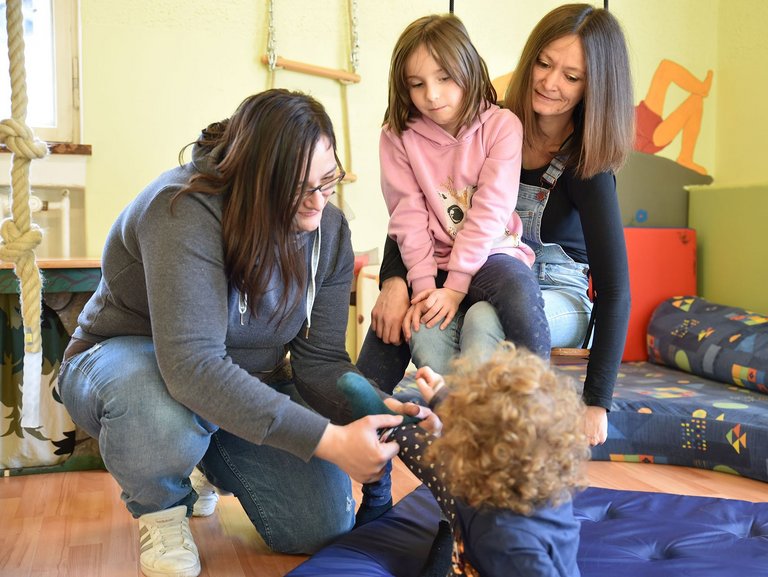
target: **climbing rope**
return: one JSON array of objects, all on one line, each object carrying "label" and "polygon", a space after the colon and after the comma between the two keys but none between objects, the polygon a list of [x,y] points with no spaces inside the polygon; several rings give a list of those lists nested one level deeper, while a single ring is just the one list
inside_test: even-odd
[{"label": "climbing rope", "polygon": [[353,72],[358,73],[360,64],[359,57],[360,48],[359,37],[358,5],[357,0],[349,0],[348,6],[350,29],[350,62]]},{"label": "climbing rope", "polygon": [[43,158],[48,152],[46,143],[36,138],[26,122],[28,100],[26,92],[26,81],[23,28],[23,18],[20,0],[6,0],[6,15],[11,87],[11,119],[0,120],[0,141],[12,152],[11,185],[12,217],[4,220],[0,226],[0,259],[14,264],[14,271],[20,282],[20,300],[24,330],[24,351],[21,423],[23,427],[36,428],[41,425],[40,406],[42,359],[42,343],[40,323],[42,281],[35,257],[34,248],[42,241],[42,233],[39,227],[31,222],[29,168],[32,159]]},{"label": "climbing rope", "polygon": [[275,87],[275,71],[277,59],[277,53],[274,20],[274,4],[273,0],[268,0],[268,30],[267,51],[269,74],[269,84],[268,88],[271,89]]}]

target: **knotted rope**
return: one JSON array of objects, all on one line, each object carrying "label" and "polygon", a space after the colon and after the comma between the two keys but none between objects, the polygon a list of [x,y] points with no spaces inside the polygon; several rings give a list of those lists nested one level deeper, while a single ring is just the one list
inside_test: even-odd
[{"label": "knotted rope", "polygon": [[40,407],[42,360],[42,343],[40,323],[42,282],[39,269],[36,262],[34,249],[42,241],[42,232],[37,225],[31,223],[29,170],[30,160],[44,157],[48,152],[46,144],[35,137],[31,129],[26,124],[27,104],[23,27],[21,0],[6,0],[6,14],[11,86],[11,119],[0,120],[0,143],[5,144],[12,153],[11,186],[12,216],[0,224],[0,259],[14,264],[14,271],[20,282],[20,300],[24,330],[24,361],[22,399],[23,409],[21,423],[23,427],[35,428],[41,426]]}]

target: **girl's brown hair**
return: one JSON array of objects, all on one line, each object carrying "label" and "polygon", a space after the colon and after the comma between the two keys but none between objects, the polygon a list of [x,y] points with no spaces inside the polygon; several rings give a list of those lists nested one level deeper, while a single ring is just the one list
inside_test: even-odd
[{"label": "girl's brown hair", "polygon": [[301,301],[307,281],[305,253],[298,248],[294,222],[307,182],[315,148],[321,138],[326,138],[335,153],[336,141],[331,121],[321,104],[309,95],[280,89],[273,89],[247,97],[230,118],[207,126],[196,142],[196,156],[202,153],[215,157],[215,171],[198,169],[185,187],[174,196],[173,203],[192,192],[222,196],[222,231],[226,271],[231,284],[249,297],[249,306],[254,312],[267,289],[271,278],[276,275],[283,282],[279,308],[272,312],[273,317],[292,311]]},{"label": "girl's brown hair", "polygon": [[410,97],[410,91],[406,76],[406,61],[420,46],[424,46],[443,69],[464,91],[464,98],[459,114],[459,127],[471,123],[488,104],[496,102],[497,95],[490,79],[486,64],[473,45],[461,20],[452,14],[425,16],[411,23],[400,36],[393,51],[390,65],[388,106],[383,120],[395,134],[399,135],[406,130],[409,119],[420,116]]},{"label": "girl's brown hair", "polygon": [[585,91],[582,100],[573,111],[574,132],[560,151],[580,178],[589,178],[600,172],[619,169],[623,165],[632,149],[634,136],[634,108],[631,75],[625,38],[619,22],[609,11],[586,4],[567,4],[554,9],[542,18],[528,38],[506,93],[505,105],[521,119],[524,129],[524,145],[533,141],[538,129],[532,105],[532,73],[541,52],[552,42],[568,35],[575,35],[581,40],[586,64]]}]

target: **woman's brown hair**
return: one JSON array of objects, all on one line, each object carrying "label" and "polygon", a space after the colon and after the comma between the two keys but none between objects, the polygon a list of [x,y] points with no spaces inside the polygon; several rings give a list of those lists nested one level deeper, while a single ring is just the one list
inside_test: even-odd
[{"label": "woman's brown hair", "polygon": [[486,64],[473,45],[461,20],[452,14],[425,16],[411,23],[401,34],[392,53],[389,77],[389,88],[388,105],[384,121],[395,134],[399,135],[406,130],[409,119],[421,116],[410,98],[410,91],[406,76],[406,66],[408,59],[420,46],[424,46],[443,69],[464,91],[463,103],[459,112],[458,127],[471,123],[488,104],[496,102],[497,95],[490,79]]},{"label": "woman's brown hair", "polygon": [[632,149],[634,136],[634,108],[631,75],[625,38],[619,22],[609,11],[586,4],[567,4],[554,9],[542,18],[528,38],[506,93],[505,105],[521,119],[524,129],[524,144],[533,142],[538,128],[532,105],[532,73],[541,52],[552,42],[568,35],[575,35],[581,40],[586,64],[585,90],[582,100],[573,111],[574,132],[561,149],[568,165],[574,167],[578,177],[587,178],[608,170],[616,171],[623,165]]},{"label": "woman's brown hair", "polygon": [[186,186],[175,195],[173,203],[186,195],[194,193],[222,196],[222,230],[225,266],[230,283],[249,298],[249,307],[254,311],[267,289],[271,278],[276,275],[281,279],[282,287],[280,305],[273,315],[291,312],[300,303],[306,284],[306,259],[303,251],[298,250],[294,221],[305,189],[315,148],[320,138],[326,138],[335,153],[336,141],[331,121],[322,105],[309,95],[280,89],[273,89],[247,97],[229,119],[214,123],[205,128],[195,144],[194,158],[199,158],[203,154],[214,157],[215,170],[204,170],[193,161],[196,171]]}]

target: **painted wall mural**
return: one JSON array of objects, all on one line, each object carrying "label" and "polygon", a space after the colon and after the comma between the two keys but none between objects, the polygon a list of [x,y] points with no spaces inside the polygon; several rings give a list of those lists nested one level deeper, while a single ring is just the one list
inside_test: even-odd
[{"label": "painted wall mural", "polygon": [[685,228],[689,226],[689,186],[710,184],[719,177],[716,163],[717,113],[722,75],[717,69],[720,10],[717,0],[646,0],[640,3],[629,0],[611,0],[610,9],[622,23],[628,44],[634,84],[636,121],[636,134],[634,150],[625,166],[617,174],[617,187],[624,226]]},{"label": "painted wall mural", "polygon": [[[645,97],[636,105],[636,128],[635,151],[654,154],[669,145],[677,135],[681,134],[681,148],[676,160],[681,165],[703,175],[707,175],[707,169],[694,161],[694,153],[701,126],[704,104],[704,100],[709,94],[712,85],[713,71],[709,70],[704,79],[700,80],[683,66],[671,60],[665,59],[658,64]],[[665,102],[669,88],[673,83],[689,93],[688,97],[673,110],[664,113]]]},{"label": "painted wall mural", "polygon": [[[700,79],[679,63],[667,58],[660,60],[654,71],[647,89],[636,106],[636,130],[634,150],[628,162],[617,175],[617,185],[624,226],[688,227],[688,193],[685,187],[689,185],[710,184],[713,180],[706,166],[696,160],[696,150],[703,122],[705,103],[713,84],[714,72],[710,69]],[[669,94],[672,86],[684,96],[670,102]],[[679,143],[678,151],[670,149]]]}]

